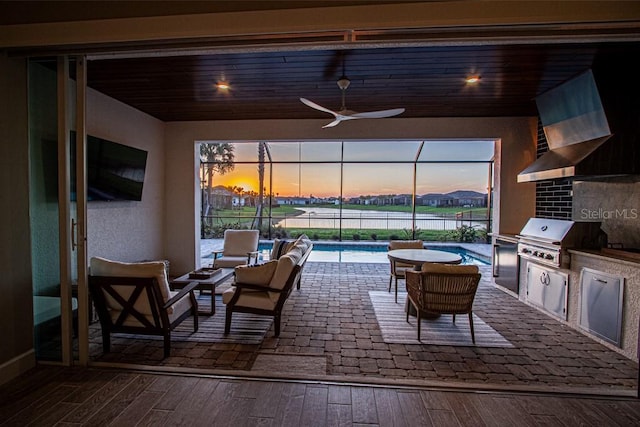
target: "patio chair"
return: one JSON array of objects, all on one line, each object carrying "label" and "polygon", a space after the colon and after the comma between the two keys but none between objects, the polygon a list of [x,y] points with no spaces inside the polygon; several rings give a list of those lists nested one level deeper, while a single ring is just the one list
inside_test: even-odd
[{"label": "patio chair", "polygon": [[90,274],[88,278],[88,284],[101,324],[104,353],[110,352],[111,333],[155,335],[164,336],[164,357],[169,357],[170,350],[171,331],[188,317],[193,316],[194,333],[198,331],[197,303],[194,292],[199,283],[194,281],[177,292],[171,291],[168,284],[164,262],[123,263],[93,256],[90,261]]},{"label": "patio chair", "polygon": [[214,259],[212,265],[213,268],[232,268],[241,265],[250,265],[256,263],[258,259],[259,230],[239,230],[229,229],[224,231],[224,238],[223,249],[213,251],[213,255]]},{"label": "patio chair", "polygon": [[[389,287],[388,291],[391,292],[391,287],[395,278],[395,301],[397,304],[398,279],[405,279],[405,270],[413,270],[415,267],[411,264],[407,264],[390,260],[390,274]],[[388,250],[403,249],[424,249],[424,244],[422,240],[389,240]]]},{"label": "patio chair", "polygon": [[[427,314],[452,314],[454,323],[456,314],[468,314],[472,341],[475,345],[475,340],[472,310],[473,303],[481,276],[476,265],[459,265],[424,263],[421,271],[406,271],[406,284],[408,295],[408,302],[416,309],[418,341],[420,340],[421,326],[421,316],[423,312]],[[409,306],[407,306],[406,322],[409,322]]]},{"label": "patio chair", "polygon": [[298,239],[287,252],[276,260],[271,260],[265,263],[252,266],[239,266],[235,268],[235,281],[233,286],[225,291],[222,296],[223,302],[226,306],[225,335],[230,333],[233,312],[250,313],[274,317],[274,333],[276,337],[280,335],[281,315],[282,309],[294,286],[299,289],[303,268],[313,248],[313,244],[305,236]]}]

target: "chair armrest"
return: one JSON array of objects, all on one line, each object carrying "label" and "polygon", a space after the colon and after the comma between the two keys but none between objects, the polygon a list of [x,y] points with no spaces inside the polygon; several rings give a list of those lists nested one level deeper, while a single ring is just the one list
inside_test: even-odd
[{"label": "chair armrest", "polygon": [[252,258],[254,259],[254,263],[257,263],[258,261],[260,251],[252,251],[247,253],[247,265],[251,265],[252,264],[251,262]]},{"label": "chair armrest", "polygon": [[266,291],[271,292],[280,293],[284,292],[284,289],[280,289],[272,288],[268,286],[257,285],[253,284],[241,283],[236,283],[232,286],[235,286],[237,290],[247,289],[249,290]]},{"label": "chair armrest", "polygon": [[178,301],[187,294],[193,291],[199,284],[199,282],[194,281],[183,287],[176,295],[171,298],[163,305],[163,309],[166,309],[170,307]]}]

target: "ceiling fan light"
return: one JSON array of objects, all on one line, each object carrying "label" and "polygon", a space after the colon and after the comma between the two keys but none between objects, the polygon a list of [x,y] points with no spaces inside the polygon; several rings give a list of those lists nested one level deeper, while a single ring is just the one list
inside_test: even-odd
[{"label": "ceiling fan light", "polygon": [[342,76],[337,82],[338,87],[342,90],[346,90],[348,88],[350,84],[350,80],[344,76]]}]

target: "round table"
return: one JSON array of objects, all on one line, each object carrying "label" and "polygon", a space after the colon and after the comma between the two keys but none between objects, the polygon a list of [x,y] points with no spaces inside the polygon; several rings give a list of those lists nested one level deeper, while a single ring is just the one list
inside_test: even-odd
[{"label": "round table", "polygon": [[[423,249],[398,249],[388,251],[388,258],[392,261],[413,265],[416,271],[420,271],[423,264],[427,262],[449,264],[460,264],[462,261],[462,257],[454,253],[443,251]],[[436,319],[441,316],[436,313],[421,311],[421,317],[428,319]],[[409,313],[409,315],[415,316],[416,314],[413,306],[406,299],[405,308]]]},{"label": "round table", "polygon": [[434,263],[459,264],[463,261],[460,255],[450,252],[426,249],[397,249],[388,251],[388,258],[393,261],[414,265],[415,270],[421,270],[423,264],[427,262]]}]

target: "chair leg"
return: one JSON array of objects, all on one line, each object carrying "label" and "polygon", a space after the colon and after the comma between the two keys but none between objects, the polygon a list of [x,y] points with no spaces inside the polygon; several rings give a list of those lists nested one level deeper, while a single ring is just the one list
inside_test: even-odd
[{"label": "chair leg", "polygon": [[453,323],[455,323],[456,316],[455,312],[454,314],[452,314]]},{"label": "chair leg", "polygon": [[225,326],[224,331],[224,335],[228,335],[230,332],[230,328],[232,317],[232,310],[229,309],[229,307],[227,307],[226,311]]},{"label": "chair leg", "polygon": [[108,330],[106,332],[104,327],[102,327],[103,348],[103,353],[109,353],[110,351],[110,334]]},{"label": "chair leg", "polygon": [[396,276],[395,287],[395,303],[399,302],[398,301],[397,299],[398,293],[398,289],[397,278]]},{"label": "chair leg", "polygon": [[391,290],[393,279],[393,275],[390,275],[389,281],[389,285],[388,292],[391,292]]},{"label": "chair leg", "polygon": [[470,330],[473,344],[475,344],[474,326],[473,321],[473,317],[472,312],[469,312],[469,318]]},{"label": "chair leg", "polygon": [[166,332],[164,336],[164,357],[166,358],[170,356],[170,332]]},{"label": "chair leg", "polygon": [[281,318],[279,314],[276,314],[274,317],[274,336],[277,337],[280,335],[280,326]]},{"label": "chair leg", "polygon": [[421,341],[421,322],[420,311],[417,306],[416,308],[416,312],[417,326],[417,337],[418,341]]},{"label": "chair leg", "polygon": [[191,312],[194,319],[193,321],[194,325],[194,333],[198,331],[199,326],[198,313],[198,306],[197,301],[195,297],[195,293],[192,291],[190,294],[190,298],[192,305]]}]

